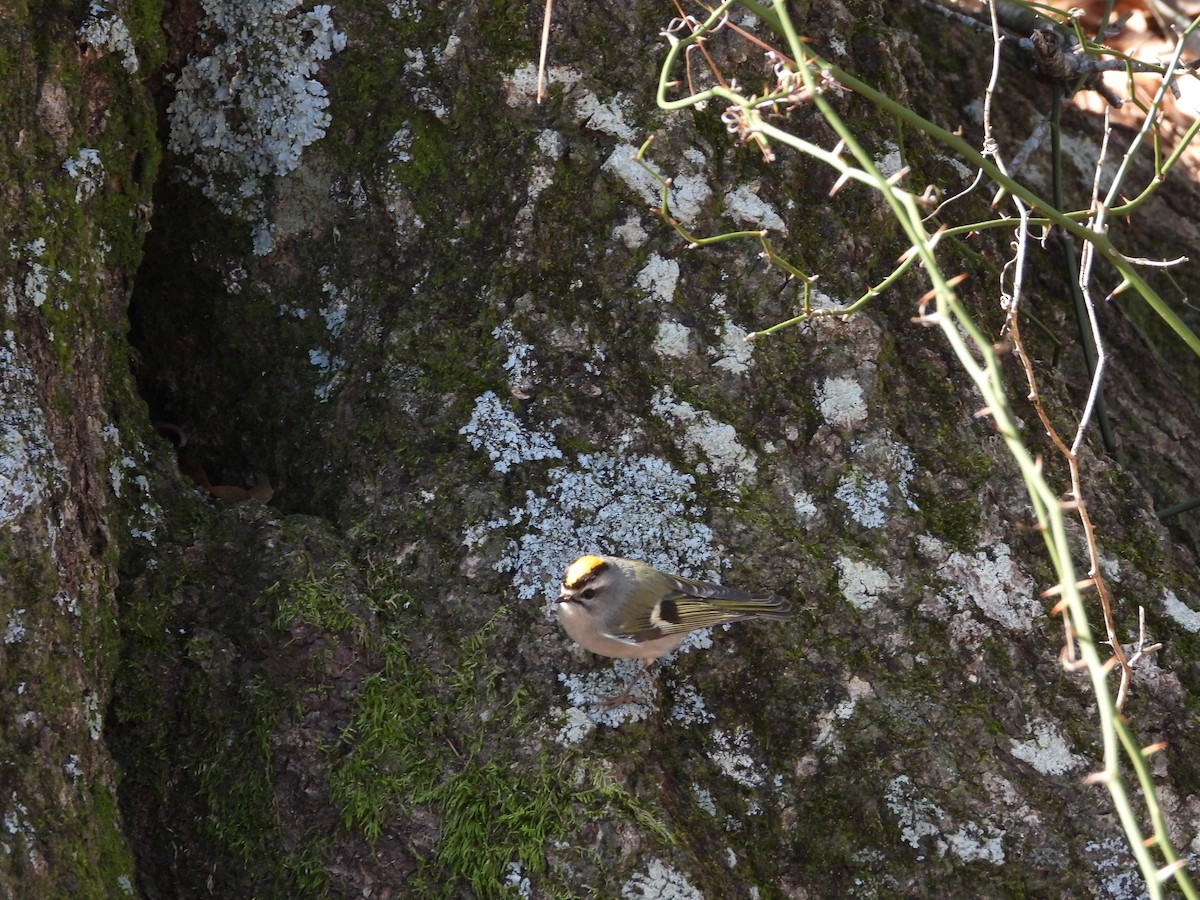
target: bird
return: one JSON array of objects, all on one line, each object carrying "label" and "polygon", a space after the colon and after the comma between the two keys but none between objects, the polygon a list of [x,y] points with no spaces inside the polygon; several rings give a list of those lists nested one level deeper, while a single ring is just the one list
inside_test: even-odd
[{"label": "bird", "polygon": [[676,649],[689,632],[705,627],[754,618],[785,620],[791,617],[789,602],[773,594],[742,591],[658,571],[644,562],[611,556],[590,554],[581,556],[567,567],[556,603],[559,620],[569,637],[585,649],[604,657],[644,660],[643,670],[616,696],[600,702],[607,707],[631,700],[629,692],[651,668],[655,660]]}]

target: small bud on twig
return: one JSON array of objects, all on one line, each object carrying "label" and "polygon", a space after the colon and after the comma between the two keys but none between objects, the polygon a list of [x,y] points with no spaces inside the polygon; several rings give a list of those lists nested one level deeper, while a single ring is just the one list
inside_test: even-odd
[{"label": "small bud on twig", "polygon": [[1158,870],[1157,875],[1158,879],[1164,882],[1173,876],[1177,872],[1186,867],[1189,861],[1185,858],[1179,859],[1172,863]]}]

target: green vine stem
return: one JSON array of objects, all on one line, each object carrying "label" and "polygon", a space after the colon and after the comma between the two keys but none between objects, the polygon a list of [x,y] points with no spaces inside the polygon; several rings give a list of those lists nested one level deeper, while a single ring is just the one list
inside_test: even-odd
[{"label": "green vine stem", "polygon": [[[1116,292],[1132,287],[1199,356],[1200,340],[1138,273],[1134,262],[1120,252],[1101,229],[1105,207],[1070,214],[1059,211],[957,136],[937,126],[809,51],[796,33],[784,3],[727,0],[716,7],[706,21],[678,20],[664,33],[670,45],[660,79],[657,102],[665,110],[679,110],[716,97],[730,104],[723,118],[741,140],[754,142],[769,162],[774,158],[773,144],[784,145],[827,164],[839,173],[835,189],[850,179],[879,191],[911,242],[911,251],[886,283],[890,284],[914,261],[919,261],[933,287],[921,300],[918,322],[940,331],[987,404],[977,415],[990,417],[1022,475],[1058,582],[1043,595],[1058,600],[1054,611],[1063,615],[1066,640],[1064,666],[1086,669],[1097,704],[1103,750],[1103,766],[1086,781],[1105,784],[1152,898],[1161,898],[1164,882],[1171,881],[1190,900],[1199,895],[1170,841],[1146,758],[1159,747],[1141,748],[1117,707],[1107,680],[1116,657],[1105,658],[1092,633],[1082,593],[1091,580],[1078,581],[1066,526],[1067,507],[1044,478],[1041,462],[1024,443],[1006,393],[994,348],[967,312],[954,288],[966,276],[945,277],[936,258],[936,245],[950,233],[1016,224],[1020,219],[1006,218],[928,233],[918,197],[900,187],[905,172],[886,179],[822,94],[831,85],[847,88],[959,154],[1000,187],[1039,213],[1024,218],[1024,225],[1050,222],[1092,246],[1093,253],[1109,262],[1122,278]],[[678,84],[670,79],[681,53],[724,25],[732,6],[743,5],[768,25],[786,44],[790,58],[774,51],[777,88],[762,96],[747,96],[723,83],[672,101],[667,94]],[[831,152],[768,122],[764,115],[799,102],[812,102],[841,139]],[[1200,127],[1196,122],[1171,157],[1157,170],[1155,179],[1134,201],[1106,210],[1109,215],[1124,214],[1139,205],[1157,186]],[[1146,839],[1122,774],[1122,753],[1137,778],[1152,834]],[[694,247],[705,244],[690,237],[670,218],[667,208],[669,182],[662,178],[662,214]],[[1178,53],[1164,72],[1164,85],[1174,75]],[[767,247],[765,236],[755,232],[740,232],[719,237],[759,236]],[[1139,144],[1149,132],[1150,117],[1136,139]],[[768,334],[799,320],[802,316],[758,334]],[[1156,848],[1164,863],[1156,862],[1152,849]]]},{"label": "green vine stem", "polygon": [[[781,61],[780,66],[797,59],[804,60],[805,83],[824,107],[812,70],[817,70],[823,77],[850,90],[951,149],[1001,187],[1001,192],[1013,194],[1040,213],[1045,222],[1059,226],[1077,238],[1093,244],[1099,257],[1107,260],[1122,278],[1110,297],[1132,287],[1196,355],[1200,357],[1200,339],[1141,276],[1134,263],[1116,248],[1105,233],[1096,232],[1077,220],[1095,214],[1091,209],[1073,217],[1062,212],[1021,183],[1008,175],[966,141],[808,51],[797,35],[783,5],[767,7],[752,0],[724,0],[704,23],[682,38],[668,30],[669,50],[663,65],[657,96],[660,108],[677,111],[716,97],[727,101],[740,115],[739,136],[754,141],[767,156],[771,142],[784,144],[831,165],[830,153],[766,121],[763,114],[789,102],[796,85],[791,84],[761,97],[748,97],[722,84],[678,100],[670,100],[667,95],[675,83],[669,79],[681,52],[721,24],[731,6],[744,5],[769,24],[787,41],[791,59]],[[1161,183],[1165,168],[1137,199],[1108,211],[1115,216],[1128,214],[1132,204],[1141,204],[1152,188]],[[866,173],[842,167],[842,175],[869,185],[873,182]],[[1182,141],[1189,141],[1200,129],[1200,119],[1189,128]],[[1200,24],[1200,18],[1181,36],[1181,40]],[[1168,78],[1175,68],[1168,67]]]}]

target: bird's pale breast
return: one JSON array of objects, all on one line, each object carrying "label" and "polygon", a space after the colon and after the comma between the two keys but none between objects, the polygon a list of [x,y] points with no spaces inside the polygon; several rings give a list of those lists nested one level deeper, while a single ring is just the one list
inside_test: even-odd
[{"label": "bird's pale breast", "polygon": [[674,634],[642,642],[627,642],[608,635],[599,629],[589,613],[577,603],[557,603],[559,619],[568,635],[586,650],[607,657],[651,660],[667,654],[678,647],[685,635]]}]

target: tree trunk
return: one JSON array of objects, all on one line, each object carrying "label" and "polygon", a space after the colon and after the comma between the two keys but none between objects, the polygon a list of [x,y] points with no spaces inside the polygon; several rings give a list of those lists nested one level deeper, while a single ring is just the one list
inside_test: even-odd
[{"label": "tree trunk", "polygon": [[[749,343],[745,337],[796,315],[806,301],[755,235],[697,247],[693,240],[765,228],[768,246],[815,281],[815,307],[844,306],[880,282],[910,246],[879,194],[778,143],[772,162],[722,122],[723,105],[665,112],[655,104],[673,5],[556,0],[546,98],[534,102],[542,6],[502,3],[56,3],[8,12],[4,30],[4,261],[0,377],[3,895],[8,896],[1137,896],[1144,886],[1111,799],[1084,777],[1104,765],[1097,700],[1085,673],[1061,666],[1062,621],[1041,593],[1057,582],[1023,479],[942,332],[913,322],[930,280],[916,267],[851,317],[818,317]],[[1100,308],[1112,450],[1093,427],[1079,455],[1120,639],[1164,646],[1138,663],[1125,715],[1139,744],[1167,747],[1150,759],[1171,839],[1179,854],[1193,853],[1200,824],[1198,531],[1194,512],[1160,520],[1154,511],[1198,494],[1197,359],[1142,303],[1124,294]],[[792,603],[788,622],[741,622],[689,640],[636,688],[643,700],[623,707],[590,706],[642,664],[591,657],[554,620],[553,600],[566,565],[586,552],[642,559],[671,573],[776,593]],[[992,56],[991,35],[915,2],[793,3],[791,12],[815,53],[975,146]],[[1090,383],[1070,299],[1070,269],[1056,233],[1030,259],[1024,295],[1026,352],[1038,370],[1042,403],[1069,436]],[[835,84],[823,94],[885,172],[949,197],[975,175],[939,143]],[[945,237],[937,252],[986,341],[1010,341],[995,287],[1011,251],[1012,228]],[[1185,256],[1196,243],[1197,185],[1183,168],[1110,236],[1129,256]],[[1054,89],[1012,45],[991,117],[1009,159],[1051,110]],[[744,9],[704,47],[713,66],[754,90],[776,76],[761,50],[733,28],[778,41]],[[1087,209],[1102,122],[1067,105],[1062,116],[1065,209]],[[1053,487],[1072,487],[1061,456],[1043,435],[1018,358],[1002,358],[1006,393]],[[1196,264],[1148,272],[1193,330]],[[831,150],[838,136],[811,102],[769,120]],[[1039,195],[1053,194],[1048,140],[1016,175]],[[653,135],[646,162],[669,180],[673,226],[657,214],[660,183],[631,157]],[[994,187],[960,201],[953,223],[987,220]],[[1087,574],[1084,533],[1071,519],[1077,577]],[[687,57],[697,87],[712,82],[702,53]],[[1119,277],[1097,263],[1093,293],[1116,288]],[[1134,132],[1118,126],[1108,152],[1115,160]]]}]

